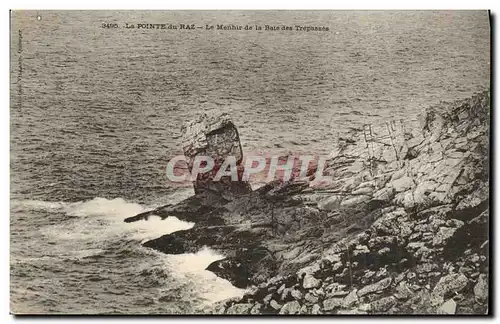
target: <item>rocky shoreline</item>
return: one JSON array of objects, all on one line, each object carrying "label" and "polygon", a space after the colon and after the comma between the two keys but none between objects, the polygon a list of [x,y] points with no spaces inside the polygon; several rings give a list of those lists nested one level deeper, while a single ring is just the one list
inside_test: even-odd
[{"label": "rocky shoreline", "polygon": [[[238,185],[241,190],[235,195],[202,183],[194,196],[176,205],[169,205],[126,219],[127,222],[144,219],[153,214],[164,218],[171,216],[197,223],[192,229],[173,233],[144,243],[148,247],[170,254],[195,252],[205,245],[222,252],[228,257],[211,264],[207,269],[228,280],[238,287],[247,287],[248,291],[242,299],[223,301],[214,306],[213,314],[484,314],[488,313],[489,231],[489,147],[490,101],[489,92],[485,91],[465,100],[440,104],[425,111],[420,128],[408,128],[403,121],[391,121],[381,125],[368,125],[335,142],[325,173],[332,180],[326,188],[311,188],[308,181],[272,182],[252,192],[245,183]],[[209,136],[229,136],[234,143],[239,142],[226,118],[220,119],[226,121],[215,128],[226,130],[205,132],[208,139],[191,152],[195,155],[212,144]],[[233,146],[242,157],[241,147]]]}]

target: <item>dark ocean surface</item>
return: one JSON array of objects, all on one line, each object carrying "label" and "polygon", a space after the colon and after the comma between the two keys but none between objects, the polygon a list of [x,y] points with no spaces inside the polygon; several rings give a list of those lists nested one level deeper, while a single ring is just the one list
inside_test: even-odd
[{"label": "dark ocean surface", "polygon": [[[333,139],[340,133],[393,118],[415,123],[423,109],[440,101],[464,98],[489,85],[490,65],[490,29],[487,13],[462,11],[365,12],[361,11],[202,12],[20,11],[11,15],[11,238],[11,310],[16,313],[182,313],[201,312],[213,302],[244,293],[204,269],[209,263],[224,256],[207,248],[195,254],[169,256],[141,247],[142,241],[192,226],[173,217],[126,224],[124,218],[153,207],[179,200],[192,194],[191,188],[168,185],[163,172],[170,157],[182,152],[180,126],[203,110],[217,108],[229,113],[239,130],[244,152],[329,154]],[[328,26],[329,32],[272,31],[123,29],[125,23],[215,24],[293,26]],[[101,23],[119,23],[119,29],[101,28]]]}]

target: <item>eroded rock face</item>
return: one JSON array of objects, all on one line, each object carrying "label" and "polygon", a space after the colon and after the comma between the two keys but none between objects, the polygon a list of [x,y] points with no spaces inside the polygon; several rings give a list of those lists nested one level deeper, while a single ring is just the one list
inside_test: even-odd
[{"label": "eroded rock face", "polygon": [[[208,156],[212,158],[214,162],[214,166],[213,171],[202,174],[199,174],[194,184],[195,193],[199,193],[207,191],[216,192],[222,195],[234,195],[247,193],[251,191],[250,185],[246,182],[242,181],[243,169],[243,154],[237,129],[227,114],[216,111],[211,111],[201,115],[195,120],[188,122],[182,129],[183,136],[182,141],[183,150],[188,162],[189,171],[192,172],[196,156]],[[231,176],[224,176],[218,181],[212,181],[228,156],[234,157],[238,171],[238,177],[239,181],[231,181]]]},{"label": "eroded rock face", "polygon": [[[488,177],[489,145],[486,139],[489,133],[489,94],[485,92],[463,101],[452,103],[444,103],[428,109],[423,116],[420,129],[406,128],[404,121],[393,121],[380,125],[366,125],[362,131],[351,134],[351,138],[339,138],[333,151],[326,171],[333,179],[332,186],[337,192],[335,204],[348,204],[352,201],[362,204],[377,200],[403,207],[409,211],[415,208],[422,209],[452,202],[459,201],[458,209],[470,209],[480,205],[489,195],[488,187],[483,184]],[[326,206],[332,205],[329,201],[322,204]],[[464,195],[464,191],[470,194]],[[480,165],[479,169],[474,166]]]},{"label": "eroded rock face", "polygon": [[[192,229],[169,234],[143,244],[166,253],[194,252],[206,245],[225,254],[226,258],[213,263],[207,268],[239,287],[254,286],[243,298],[220,303],[214,311],[218,313],[315,314],[418,313],[485,313],[488,283],[489,159],[488,148],[489,94],[485,92],[466,100],[429,109],[422,119],[422,126],[416,130],[407,128],[403,122],[390,122],[380,125],[371,125],[348,139],[340,139],[327,169],[333,181],[325,191],[312,190],[307,183],[291,182],[272,182],[254,191],[249,190],[248,184],[235,182],[236,188],[211,181],[211,174],[195,183],[197,194],[176,205],[170,205],[126,219],[130,221],[145,219],[150,215],[173,216],[197,223]],[[199,154],[207,154],[217,160],[229,154],[242,158],[241,149],[234,126],[226,116],[214,118],[206,116],[186,126],[185,152],[192,160]]]},{"label": "eroded rock face", "polygon": [[[319,257],[315,257],[294,274],[275,277],[242,298],[240,302],[259,300],[260,296],[275,296],[276,288],[293,283],[301,283],[307,277],[308,284],[301,286],[307,314],[365,314],[370,313],[397,314],[487,314],[489,256],[488,252],[489,192],[489,92],[483,92],[469,99],[448,104],[444,103],[426,110],[419,129],[407,129],[402,121],[367,127],[348,139],[340,139],[330,162],[328,171],[333,180],[328,188],[330,195],[318,200],[318,209],[327,216],[321,219],[323,248]],[[350,222],[346,235],[330,241],[335,229]],[[349,287],[339,296],[335,295],[334,285]],[[266,305],[262,311],[275,314],[279,311]],[[292,244],[290,255],[297,256],[296,245]]]}]

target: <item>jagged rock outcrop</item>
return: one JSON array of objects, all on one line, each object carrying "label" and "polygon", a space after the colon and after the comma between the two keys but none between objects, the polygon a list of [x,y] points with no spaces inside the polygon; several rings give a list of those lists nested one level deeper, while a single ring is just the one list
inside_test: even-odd
[{"label": "jagged rock outcrop", "polygon": [[[182,141],[183,150],[185,155],[188,159],[188,168],[191,173],[196,156],[207,156],[212,158],[214,162],[214,166],[212,171],[199,174],[196,180],[193,184],[195,193],[201,193],[206,191],[215,192],[222,196],[231,196],[250,192],[251,188],[248,182],[242,181],[243,169],[243,154],[237,129],[227,114],[215,110],[201,115],[196,119],[186,124],[182,129],[183,136]],[[224,176],[218,181],[213,181],[216,174],[223,165],[227,157],[234,157],[238,172],[238,177],[239,181],[231,181],[231,176]]]},{"label": "jagged rock outcrop", "polygon": [[[349,138],[340,139],[332,156],[327,171],[332,179],[330,186],[314,199],[304,199],[317,203],[319,219],[316,226],[323,229],[315,234],[320,240],[314,240],[312,231],[308,231],[307,239],[322,249],[308,253],[313,256],[305,266],[288,275],[284,272],[255,287],[240,300],[223,302],[216,306],[220,313],[241,303],[249,306],[240,314],[371,314],[375,313],[394,314],[487,314],[489,254],[488,220],[489,216],[489,125],[490,103],[489,92],[484,91],[466,100],[442,104],[428,109],[423,116],[421,129],[405,129],[403,122],[393,122],[377,126],[371,125]],[[343,236],[338,237],[335,228],[344,228]],[[298,246],[298,241],[292,241],[287,251]]]},{"label": "jagged rock outcrop", "polygon": [[250,193],[236,196],[230,201],[222,199],[208,199],[203,195],[195,195],[175,205],[162,207],[124,220],[130,222],[146,218],[151,214],[164,218],[172,216],[197,223],[189,230],[178,231],[146,242],[143,245],[168,254],[193,253],[206,246],[219,251],[228,257],[210,264],[207,269],[228,280],[238,287],[246,287],[252,284],[258,284],[279,273],[293,272],[313,257],[310,252],[318,248],[316,243],[306,240],[309,234],[317,239],[317,229],[315,225],[319,219],[317,212],[295,197],[309,187],[306,183],[292,182],[285,184],[281,182],[272,182]]},{"label": "jagged rock outcrop", "polygon": [[[293,271],[311,259],[310,251],[317,248],[315,242],[308,242],[304,237],[310,234],[317,239],[317,229],[315,225],[321,216],[318,210],[309,206],[297,197],[308,189],[308,181],[273,181],[252,192],[248,183],[243,181],[212,181],[216,173],[212,172],[197,178],[194,184],[195,195],[173,205],[168,205],[127,218],[125,222],[145,220],[152,215],[159,216],[164,219],[170,216],[196,223],[192,229],[179,231],[145,242],[144,246],[169,254],[194,253],[206,245],[227,255],[225,259],[213,262],[207,269],[228,280],[238,287],[246,287],[252,284],[257,284],[278,273]],[[184,128],[184,152],[190,160],[188,169],[192,170],[195,157],[201,155],[209,155],[216,163],[216,169],[227,156],[236,156],[239,170],[238,175],[240,180],[242,169],[241,161],[243,156],[236,128],[226,114],[205,114]]]},{"label": "jagged rock outcrop", "polygon": [[[382,125],[366,125],[362,132],[353,134],[351,138],[340,138],[332,154],[327,173],[333,179],[330,187],[335,194],[337,204],[330,204],[329,209],[356,204],[367,204],[376,201],[403,207],[407,210],[415,208],[425,209],[430,206],[461,202],[458,210],[474,207],[488,196],[488,186],[482,181],[487,174],[489,168],[482,166],[480,170],[487,172],[477,179],[475,165],[479,163],[488,163],[488,144],[474,139],[488,137],[488,129],[489,114],[484,111],[483,107],[489,107],[489,96],[482,94],[461,102],[449,104],[443,103],[427,110],[422,121],[422,128],[418,130],[406,129],[403,121],[392,121]],[[464,184],[469,184],[469,191],[475,194],[465,197],[459,193]]]},{"label": "jagged rock outcrop", "polygon": [[[308,181],[274,181],[254,191],[244,189],[235,196],[229,188],[201,181],[195,195],[175,205],[169,205],[126,219],[127,223],[156,215],[164,218],[172,216],[197,223],[192,229],[171,233],[143,244],[168,254],[194,252],[207,245],[224,253],[227,257],[211,264],[208,269],[239,287],[252,287],[244,299],[222,302],[215,307],[215,313],[262,314],[359,314],[382,313],[486,313],[488,299],[489,145],[489,92],[483,92],[467,100],[442,104],[428,109],[423,116],[421,128],[408,128],[401,122],[365,126],[364,130],[339,139],[326,169],[331,181],[328,188],[310,188]],[[230,154],[241,155],[241,148],[230,130],[235,125],[217,121],[203,122],[205,116],[191,126],[185,150],[190,157],[209,152],[215,158]],[[212,147],[226,147],[214,153]]]}]

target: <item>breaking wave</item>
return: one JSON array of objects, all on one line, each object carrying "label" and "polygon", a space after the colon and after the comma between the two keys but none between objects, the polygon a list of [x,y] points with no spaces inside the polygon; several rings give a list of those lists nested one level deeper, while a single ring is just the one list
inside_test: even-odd
[{"label": "breaking wave", "polygon": [[[162,219],[153,215],[146,220],[129,223],[122,221],[127,217],[152,209],[157,206],[144,206],[121,198],[109,199],[98,197],[87,201],[75,202],[51,202],[35,200],[12,200],[10,209],[13,214],[47,219],[48,224],[40,227],[37,231],[46,246],[42,248],[43,254],[16,258],[10,261],[17,265],[28,266],[59,273],[65,270],[63,264],[77,264],[83,273],[67,273],[63,277],[74,282],[75,276],[95,282],[105,281],[109,279],[105,273],[117,269],[121,276],[120,281],[129,281],[121,285],[132,287],[115,290],[109,287],[105,288],[107,293],[121,294],[132,288],[141,289],[148,287],[153,290],[151,300],[158,305],[157,311],[152,310],[150,305],[147,311],[159,312],[165,309],[159,306],[168,301],[180,305],[184,303],[192,307],[197,304],[205,306],[219,300],[242,295],[244,290],[236,288],[227,281],[204,269],[212,262],[224,258],[222,254],[205,247],[196,253],[191,253],[176,255],[168,255],[143,247],[141,243],[173,232],[192,228],[194,223],[182,221],[173,216]],[[182,199],[184,195],[177,193],[175,198]],[[60,215],[57,221],[52,220],[56,215]],[[189,311],[182,307],[179,312]],[[171,305],[167,309],[177,309]]]}]

